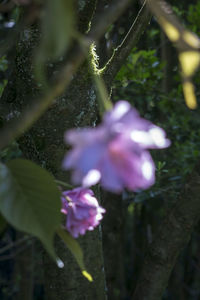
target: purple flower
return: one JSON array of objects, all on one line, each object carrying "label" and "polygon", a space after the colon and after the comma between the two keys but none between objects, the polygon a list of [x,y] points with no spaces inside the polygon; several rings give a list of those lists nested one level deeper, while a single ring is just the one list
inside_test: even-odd
[{"label": "purple flower", "polygon": [[78,238],[79,234],[84,235],[87,230],[91,231],[99,224],[101,219],[103,218],[102,214],[105,213],[105,209],[99,206],[97,199],[94,197],[94,193],[90,189],[82,188],[75,188],[75,189],[63,192],[61,197],[62,203],[62,207],[61,212],[67,215],[66,224],[66,228],[70,233],[73,237]]},{"label": "purple flower", "polygon": [[154,184],[155,180],[155,166],[150,154],[146,149],[164,148],[170,146],[170,141],[166,139],[164,130],[148,121],[140,117],[137,111],[131,107],[129,103],[125,101],[119,101],[111,111],[107,112],[104,116],[102,124],[93,129],[89,128],[77,130],[74,129],[66,132],[65,138],[66,142],[72,145],[72,150],[64,157],[63,166],[64,169],[73,169],[72,180],[76,185],[82,183],[83,186],[90,186],[100,181],[102,186],[106,189],[115,192],[119,192],[126,188],[134,191],[147,188]]}]

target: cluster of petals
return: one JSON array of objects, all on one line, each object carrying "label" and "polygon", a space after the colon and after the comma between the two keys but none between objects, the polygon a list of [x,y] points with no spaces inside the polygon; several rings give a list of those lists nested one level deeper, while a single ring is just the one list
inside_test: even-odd
[{"label": "cluster of petals", "polygon": [[62,198],[61,196],[62,203],[62,207],[61,212],[67,215],[66,222],[66,228],[75,239],[80,235],[84,235],[88,229],[90,231],[100,224],[100,220],[103,218],[102,214],[105,213],[105,209],[99,206],[97,199],[95,198],[92,190],[85,188],[80,187],[72,190],[62,192]]},{"label": "cluster of petals", "polygon": [[64,159],[63,164],[63,169],[73,169],[72,180],[74,184],[81,184],[86,187],[93,185],[100,181],[102,187],[113,192],[120,192],[125,188],[134,191],[148,188],[155,183],[155,166],[148,149],[165,148],[169,146],[170,142],[166,137],[164,130],[147,120],[140,117],[138,112],[126,101],[118,101],[111,111],[105,113],[102,123],[95,128],[75,129],[66,132],[65,137],[65,141],[73,147],[67,154]]}]

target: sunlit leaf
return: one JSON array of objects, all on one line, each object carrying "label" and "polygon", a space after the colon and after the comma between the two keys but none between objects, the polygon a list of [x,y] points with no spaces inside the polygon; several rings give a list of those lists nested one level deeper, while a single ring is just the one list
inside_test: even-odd
[{"label": "sunlit leaf", "polygon": [[197,106],[197,102],[195,94],[194,85],[190,82],[184,82],[183,85],[183,91],[185,99],[187,106],[191,109],[195,109]]},{"label": "sunlit leaf", "polygon": [[182,69],[183,75],[187,77],[191,77],[197,69],[199,65],[200,61],[200,53],[196,51],[184,51],[186,52],[182,52],[179,54],[179,58]]},{"label": "sunlit leaf", "polygon": [[82,273],[85,278],[89,280],[88,281],[92,282],[93,280],[92,276],[85,270],[83,270]]},{"label": "sunlit leaf", "polygon": [[190,46],[198,49],[200,46],[200,41],[198,37],[193,33],[189,31],[185,30],[183,33],[182,37],[185,42]]},{"label": "sunlit leaf", "polygon": [[180,37],[180,34],[177,28],[172,24],[168,22],[168,21],[161,17],[160,19],[159,17],[159,20],[163,29],[168,37],[172,42],[176,42]]},{"label": "sunlit leaf", "polygon": [[93,279],[91,275],[87,272],[85,267],[83,257],[83,253],[81,248],[76,240],[63,228],[59,228],[57,231],[57,232],[60,237],[64,242],[75,258],[82,272],[83,276],[87,278],[89,281],[93,281]]},{"label": "sunlit leaf", "polygon": [[54,181],[54,179],[47,171],[30,161],[21,159],[16,159],[11,161],[7,165],[0,164],[0,210],[2,214],[8,222],[19,230],[32,234],[40,239],[43,243],[45,247],[53,258],[56,259],[56,257],[53,246],[53,240],[54,234],[61,222],[61,217],[60,210],[61,208],[60,193]]}]

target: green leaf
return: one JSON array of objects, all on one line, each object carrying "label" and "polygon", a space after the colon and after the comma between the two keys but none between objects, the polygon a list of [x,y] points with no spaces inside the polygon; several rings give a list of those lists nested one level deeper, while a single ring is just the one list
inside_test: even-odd
[{"label": "green leaf", "polygon": [[18,159],[10,161],[7,165],[0,164],[0,210],[2,214],[9,223],[18,229],[28,233],[32,234],[40,239],[51,256],[56,259],[55,252],[53,246],[53,238],[56,230],[61,223],[61,217],[60,210],[61,208],[60,193],[55,182],[53,177],[45,170],[37,165],[28,160]]},{"label": "green leaf", "polygon": [[89,281],[93,281],[93,279],[91,275],[87,272],[85,267],[83,257],[83,253],[81,248],[76,240],[63,228],[59,228],[57,231],[57,233],[64,242],[75,258],[82,272],[83,276],[85,276]]},{"label": "green leaf", "polygon": [[56,1],[48,0],[44,17],[43,22],[43,33],[42,46],[44,58],[48,58],[55,59],[64,54],[69,44],[74,29],[73,27],[74,23],[74,19],[73,0],[58,0]]}]

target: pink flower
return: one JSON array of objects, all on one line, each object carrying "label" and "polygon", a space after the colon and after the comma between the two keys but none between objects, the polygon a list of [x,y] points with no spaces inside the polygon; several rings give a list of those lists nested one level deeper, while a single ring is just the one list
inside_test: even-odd
[{"label": "pink flower", "polygon": [[115,192],[120,192],[125,188],[135,191],[141,189],[146,189],[155,183],[155,166],[150,154],[146,149],[164,148],[170,146],[170,141],[166,139],[164,130],[147,120],[141,118],[136,110],[132,108],[128,102],[124,101],[119,101],[111,111],[107,112],[104,116],[102,124],[93,129],[89,128],[77,130],[74,129],[66,132],[65,138],[66,142],[72,145],[72,150],[64,157],[63,166],[64,169],[73,169],[72,180],[75,184],[81,184],[87,187],[95,184],[100,181],[101,185],[106,189]]},{"label": "pink flower", "polygon": [[94,196],[94,194],[92,190],[84,188],[75,188],[75,189],[63,192],[61,197],[62,203],[62,207],[61,212],[67,215],[66,224],[66,228],[70,233],[73,237],[78,238],[79,234],[84,235],[87,230],[91,231],[97,226],[99,225],[100,221],[103,217],[102,214],[105,213],[105,209],[100,206],[99,205],[97,200]]}]

